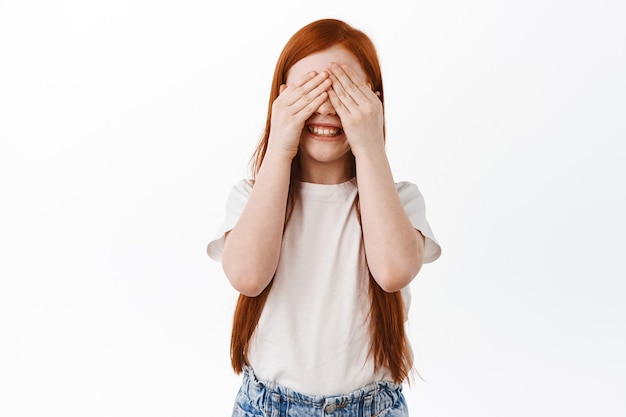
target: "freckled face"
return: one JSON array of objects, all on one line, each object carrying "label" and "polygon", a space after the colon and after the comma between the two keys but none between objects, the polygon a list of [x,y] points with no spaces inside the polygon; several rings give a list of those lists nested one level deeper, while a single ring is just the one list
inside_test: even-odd
[{"label": "freckled face", "polygon": [[[350,163],[350,147],[343,131],[341,122],[329,100],[326,100],[306,122],[300,139],[299,152],[303,168],[309,163],[324,163],[327,168],[330,163],[338,168],[346,169],[346,164]],[[286,81],[288,85],[311,71],[321,72],[328,71],[331,63],[346,64],[352,68],[362,79],[368,79],[356,56],[343,47],[337,45],[305,57],[292,66],[288,72]]]}]

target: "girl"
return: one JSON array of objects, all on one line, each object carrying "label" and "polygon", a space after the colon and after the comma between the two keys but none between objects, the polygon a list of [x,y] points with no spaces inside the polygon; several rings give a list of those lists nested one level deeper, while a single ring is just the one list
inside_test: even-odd
[{"label": "girl", "polygon": [[384,97],[380,66],[373,43],[365,34],[338,20],[324,19],[305,26],[288,41],[280,56],[274,73],[265,131],[252,160],[254,179],[237,183],[228,198],[226,218],[215,239],[208,246],[208,255],[220,262],[232,286],[241,293],[235,311],[231,343],[231,358],[234,371],[244,374],[232,416],[407,416],[401,385],[412,369],[412,353],[404,328],[408,307],[408,285],[424,263],[436,260],[441,251],[426,220],[424,202],[416,185],[406,182],[394,183],[385,150]]}]

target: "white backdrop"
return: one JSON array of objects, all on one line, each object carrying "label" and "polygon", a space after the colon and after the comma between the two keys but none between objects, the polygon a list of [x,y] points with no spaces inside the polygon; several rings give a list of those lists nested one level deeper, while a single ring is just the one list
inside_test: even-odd
[{"label": "white backdrop", "polygon": [[229,370],[229,331],[236,295],[218,265],[205,256],[205,246],[220,224],[230,186],[248,174],[247,163],[263,126],[271,76],[280,49],[295,30],[320,17],[340,17],[371,35],[382,59],[387,105],[388,151],[396,179],[417,182],[426,198],[428,218],[444,250],[438,262],[425,266],[412,285],[414,300],[410,320],[417,367],[423,377],[405,391],[413,416],[626,416],[626,269],[623,262],[626,202],[623,142],[626,138],[626,5],[620,1],[499,0],[394,2],[367,1],[266,2],[109,0],[105,2],[0,0],[0,416],[227,416],[240,380]]}]

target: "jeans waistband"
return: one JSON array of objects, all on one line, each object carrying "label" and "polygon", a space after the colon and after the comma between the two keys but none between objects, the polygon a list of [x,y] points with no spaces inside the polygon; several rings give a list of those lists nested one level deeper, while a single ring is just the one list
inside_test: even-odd
[{"label": "jeans waistband", "polygon": [[402,386],[389,381],[376,382],[358,389],[350,393],[330,396],[304,394],[270,381],[259,381],[254,373],[253,369],[248,367],[244,371],[243,381],[241,391],[255,406],[264,411],[269,415],[298,415],[298,413],[288,413],[286,408],[302,408],[310,411],[317,410],[316,416],[330,416],[336,411],[341,411],[341,415],[368,416],[376,415],[392,407],[400,400],[404,402],[402,394]]}]

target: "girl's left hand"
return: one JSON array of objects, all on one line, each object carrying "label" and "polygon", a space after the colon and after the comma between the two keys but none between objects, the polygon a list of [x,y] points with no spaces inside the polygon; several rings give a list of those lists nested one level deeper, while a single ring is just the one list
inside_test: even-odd
[{"label": "girl's left hand", "polygon": [[328,90],[330,100],[341,121],[342,127],[352,151],[357,159],[360,152],[384,151],[383,116],[383,107],[379,98],[366,81],[362,79],[347,65],[340,66],[332,62],[329,70],[332,81],[332,88]]}]

